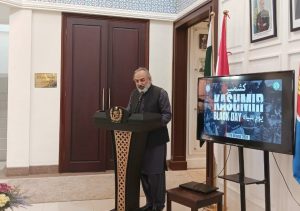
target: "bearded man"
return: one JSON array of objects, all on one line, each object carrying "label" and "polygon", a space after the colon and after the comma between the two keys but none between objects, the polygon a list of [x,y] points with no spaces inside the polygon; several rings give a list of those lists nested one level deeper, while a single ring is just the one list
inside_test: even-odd
[{"label": "bearded man", "polygon": [[161,119],[162,127],[148,133],[146,147],[142,163],[141,172],[141,182],[146,198],[146,205],[140,209],[144,211],[159,211],[163,210],[165,203],[166,182],[165,181],[166,159],[166,152],[167,148],[166,144],[169,140],[169,136],[166,124],[171,120],[171,108],[167,92],[163,89],[152,84],[151,76],[148,70],[142,67],[137,69],[134,71],[133,80],[137,88],[132,91],[127,109],[131,113],[141,113],[146,112],[161,113]]}]

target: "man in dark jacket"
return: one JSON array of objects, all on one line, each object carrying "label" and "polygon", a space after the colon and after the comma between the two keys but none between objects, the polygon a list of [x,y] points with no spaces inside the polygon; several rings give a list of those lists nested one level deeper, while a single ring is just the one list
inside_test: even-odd
[{"label": "man in dark jacket", "polygon": [[169,134],[166,126],[171,118],[171,108],[167,92],[162,88],[152,85],[151,80],[151,76],[149,72],[146,68],[138,68],[134,73],[133,77],[136,87],[131,94],[129,104],[127,108],[130,113],[140,113],[147,112],[160,113],[161,117],[162,127],[148,133],[147,142],[141,169],[141,182],[146,198],[146,205],[140,209],[146,211],[155,210],[160,211],[164,209],[166,186],[165,180],[166,160],[166,144],[169,140]]},{"label": "man in dark jacket", "polygon": [[259,0],[260,10],[260,11],[257,16],[256,22],[257,32],[262,32],[268,30],[270,26],[270,18],[269,11],[265,9],[265,0]]}]

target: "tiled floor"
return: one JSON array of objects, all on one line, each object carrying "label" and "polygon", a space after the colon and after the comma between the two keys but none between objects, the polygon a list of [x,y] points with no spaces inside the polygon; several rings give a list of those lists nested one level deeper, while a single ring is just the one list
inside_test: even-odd
[{"label": "tiled floor", "polygon": [[[29,195],[33,204],[30,207],[14,209],[14,211],[109,211],[114,208],[114,199],[111,199],[113,195],[113,188],[106,187],[105,185],[112,186],[114,179],[113,173],[93,174],[77,174],[37,175],[21,177],[6,177],[3,171],[1,171],[5,165],[5,162],[0,162],[0,182],[5,182],[12,185],[18,185],[23,190],[25,190],[26,195]],[[190,170],[186,171],[167,171],[167,189],[175,187],[184,182],[191,181],[202,181],[205,175],[205,170]],[[172,211],[190,211],[190,208],[181,205],[173,202],[172,205]],[[145,205],[145,198],[142,193],[140,200],[140,206]],[[99,200],[90,200],[97,198],[110,198],[110,199]],[[91,193],[87,193],[87,189],[91,191]],[[97,186],[100,182],[101,186]]]},{"label": "tiled floor", "polygon": [[[14,211],[107,211],[111,210],[114,206],[114,199],[108,199],[106,200],[99,200],[81,201],[63,202],[51,203],[33,204],[31,207],[15,209]],[[181,205],[176,203],[172,203],[172,211],[190,211],[190,208]],[[145,203],[145,199],[143,196],[140,201],[141,201],[141,206]],[[165,208],[164,211],[166,210]]]}]

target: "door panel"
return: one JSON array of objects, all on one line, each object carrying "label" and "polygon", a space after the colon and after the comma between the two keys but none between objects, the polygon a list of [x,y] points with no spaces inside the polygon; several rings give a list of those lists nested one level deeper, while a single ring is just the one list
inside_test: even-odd
[{"label": "door panel", "polygon": [[[144,42],[145,38],[145,23],[112,22],[109,26],[109,70],[110,70],[108,74],[110,87],[112,95],[111,101],[112,105],[118,105],[126,107],[128,102],[130,93],[134,87],[132,76],[133,71],[139,67],[145,67],[145,53],[140,53],[145,51],[145,46]],[[121,89],[124,87],[129,87],[129,89]],[[115,80],[118,83],[114,83]]]},{"label": "door panel", "polygon": [[[99,69],[100,65],[101,39],[101,26],[75,25],[73,27],[73,78],[72,89],[71,120],[72,133],[71,136],[71,161],[97,161],[102,156],[99,152],[100,147],[98,130],[94,125],[91,117],[93,116],[94,111],[98,109],[100,104],[99,99],[99,93],[101,85],[100,82],[100,73]],[[88,40],[88,42],[80,42],[84,39]],[[94,89],[91,91],[91,86]]]},{"label": "door panel", "polygon": [[[108,76],[110,95],[110,102],[111,106],[116,105],[126,107],[128,103],[131,92],[135,86],[132,77],[133,71],[139,67],[145,67],[147,59],[145,57],[146,41],[146,30],[147,26],[145,21],[141,22],[110,21],[109,26],[109,55],[108,59],[109,61],[108,65],[109,69]],[[112,170],[113,166],[112,149],[111,143],[111,139],[110,135],[107,139],[107,168]]]},{"label": "door panel", "polygon": [[105,170],[105,134],[106,132],[95,127],[92,117],[95,111],[99,109],[102,102],[102,94],[101,90],[106,86],[106,79],[107,59],[106,53],[107,49],[107,25],[106,21],[101,21],[93,19],[89,19],[74,17],[68,17],[66,21],[66,32],[64,52],[63,78],[62,83],[62,125],[60,157],[60,172],[87,171],[94,171]]}]

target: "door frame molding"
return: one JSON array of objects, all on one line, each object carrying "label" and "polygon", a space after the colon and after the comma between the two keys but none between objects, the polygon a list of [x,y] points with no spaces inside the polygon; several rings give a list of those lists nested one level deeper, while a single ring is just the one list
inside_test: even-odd
[{"label": "door frame molding", "polygon": [[108,20],[128,22],[144,22],[146,27],[145,32],[145,51],[143,57],[145,61],[145,67],[149,69],[149,30],[150,20],[146,19],[119,17],[104,16],[87,14],[62,13],[62,20],[61,43],[61,89],[60,94],[61,92],[60,101],[60,122],[59,129],[60,127],[59,138],[59,163],[58,168],[60,173],[65,172],[69,172],[71,171],[66,171],[66,167],[65,163],[67,146],[66,145],[66,136],[67,120],[65,114],[68,108],[66,106],[67,102],[66,95],[66,88],[71,82],[66,73],[67,65],[65,61],[66,59],[67,30],[67,21],[69,17],[88,18],[103,20]]},{"label": "door frame molding", "polygon": [[[171,159],[169,162],[169,168],[173,170],[187,170],[186,152],[187,134],[186,128],[187,114],[186,110],[187,108],[187,77],[188,33],[188,28],[209,17],[210,10],[215,12],[214,32],[214,59],[216,65],[217,53],[216,49],[218,33],[218,0],[210,0],[203,3],[190,12],[186,15],[174,22],[174,34],[173,51],[172,92],[173,117],[172,120],[172,134],[171,155]],[[210,148],[209,152],[214,150]],[[208,168],[211,165],[207,165]]]}]

